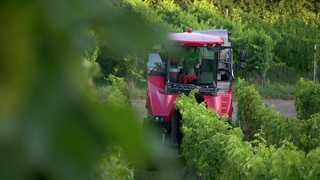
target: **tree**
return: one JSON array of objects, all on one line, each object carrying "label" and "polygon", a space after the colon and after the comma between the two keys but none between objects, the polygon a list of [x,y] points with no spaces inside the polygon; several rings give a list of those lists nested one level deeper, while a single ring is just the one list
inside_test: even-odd
[{"label": "tree", "polygon": [[276,41],[274,40],[268,35],[263,31],[261,31],[257,32],[257,31],[253,29],[248,29],[250,30],[245,31],[241,37],[242,38],[237,41],[246,49],[248,54],[247,57],[247,69],[256,73],[260,76],[262,86],[263,84],[264,86],[266,79],[267,71],[273,66],[276,64],[275,61],[276,57],[274,53],[273,54],[276,43]]}]

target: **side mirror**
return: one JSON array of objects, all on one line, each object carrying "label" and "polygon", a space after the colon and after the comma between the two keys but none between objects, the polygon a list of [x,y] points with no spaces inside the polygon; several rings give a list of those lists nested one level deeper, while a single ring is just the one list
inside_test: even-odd
[{"label": "side mirror", "polygon": [[246,57],[247,55],[246,50],[241,50],[240,53],[240,68],[242,68],[242,69],[246,67]]}]

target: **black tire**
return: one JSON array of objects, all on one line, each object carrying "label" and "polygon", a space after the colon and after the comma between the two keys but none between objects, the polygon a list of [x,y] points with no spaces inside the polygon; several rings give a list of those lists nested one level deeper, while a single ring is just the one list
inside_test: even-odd
[{"label": "black tire", "polygon": [[181,124],[182,126],[181,121],[181,115],[178,110],[175,109],[174,112],[173,117],[171,123],[171,137],[173,145],[176,146],[180,147],[180,146],[182,142],[182,139]]}]

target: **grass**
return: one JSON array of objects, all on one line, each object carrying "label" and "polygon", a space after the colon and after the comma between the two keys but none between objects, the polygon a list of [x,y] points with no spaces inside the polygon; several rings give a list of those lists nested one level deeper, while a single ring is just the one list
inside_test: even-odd
[{"label": "grass", "polygon": [[137,86],[137,87],[130,89],[130,98],[133,99],[145,99],[146,97],[146,88],[147,90],[146,86]]},{"label": "grass", "polygon": [[260,86],[262,85],[255,84],[255,88],[264,99],[280,99],[289,100],[294,99],[295,95],[295,85],[291,84],[284,84],[267,82],[265,85],[266,86]]},{"label": "grass", "polygon": [[100,84],[96,86],[96,91],[98,99],[100,102],[105,102],[107,100],[109,91],[107,87],[107,85],[102,85]]},{"label": "grass", "polygon": [[[296,84],[292,83],[288,83],[282,82],[284,83],[275,82],[267,80],[267,81],[264,86],[263,86],[256,81],[249,81],[249,83],[254,85],[255,88],[263,99],[274,99],[293,100],[295,97],[295,88]],[[234,81],[233,84],[234,88],[238,87],[237,86],[237,81]]]},{"label": "grass", "polygon": [[[97,81],[96,84],[96,90],[99,101],[103,102],[107,99],[108,95],[109,92],[110,94],[110,89],[107,84],[106,81]],[[140,84],[133,88],[129,88],[129,95],[130,99],[145,99],[146,97],[146,84]]]}]

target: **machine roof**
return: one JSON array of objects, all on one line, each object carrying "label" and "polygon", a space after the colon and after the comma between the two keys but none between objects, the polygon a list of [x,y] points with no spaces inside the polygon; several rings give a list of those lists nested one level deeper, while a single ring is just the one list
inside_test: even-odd
[{"label": "machine roof", "polygon": [[208,34],[193,32],[184,32],[182,33],[170,33],[169,35],[169,39],[175,42],[180,43],[185,46],[195,46],[199,47],[206,46],[212,46],[217,47],[221,46],[224,42],[224,38],[221,36],[216,35]]}]

